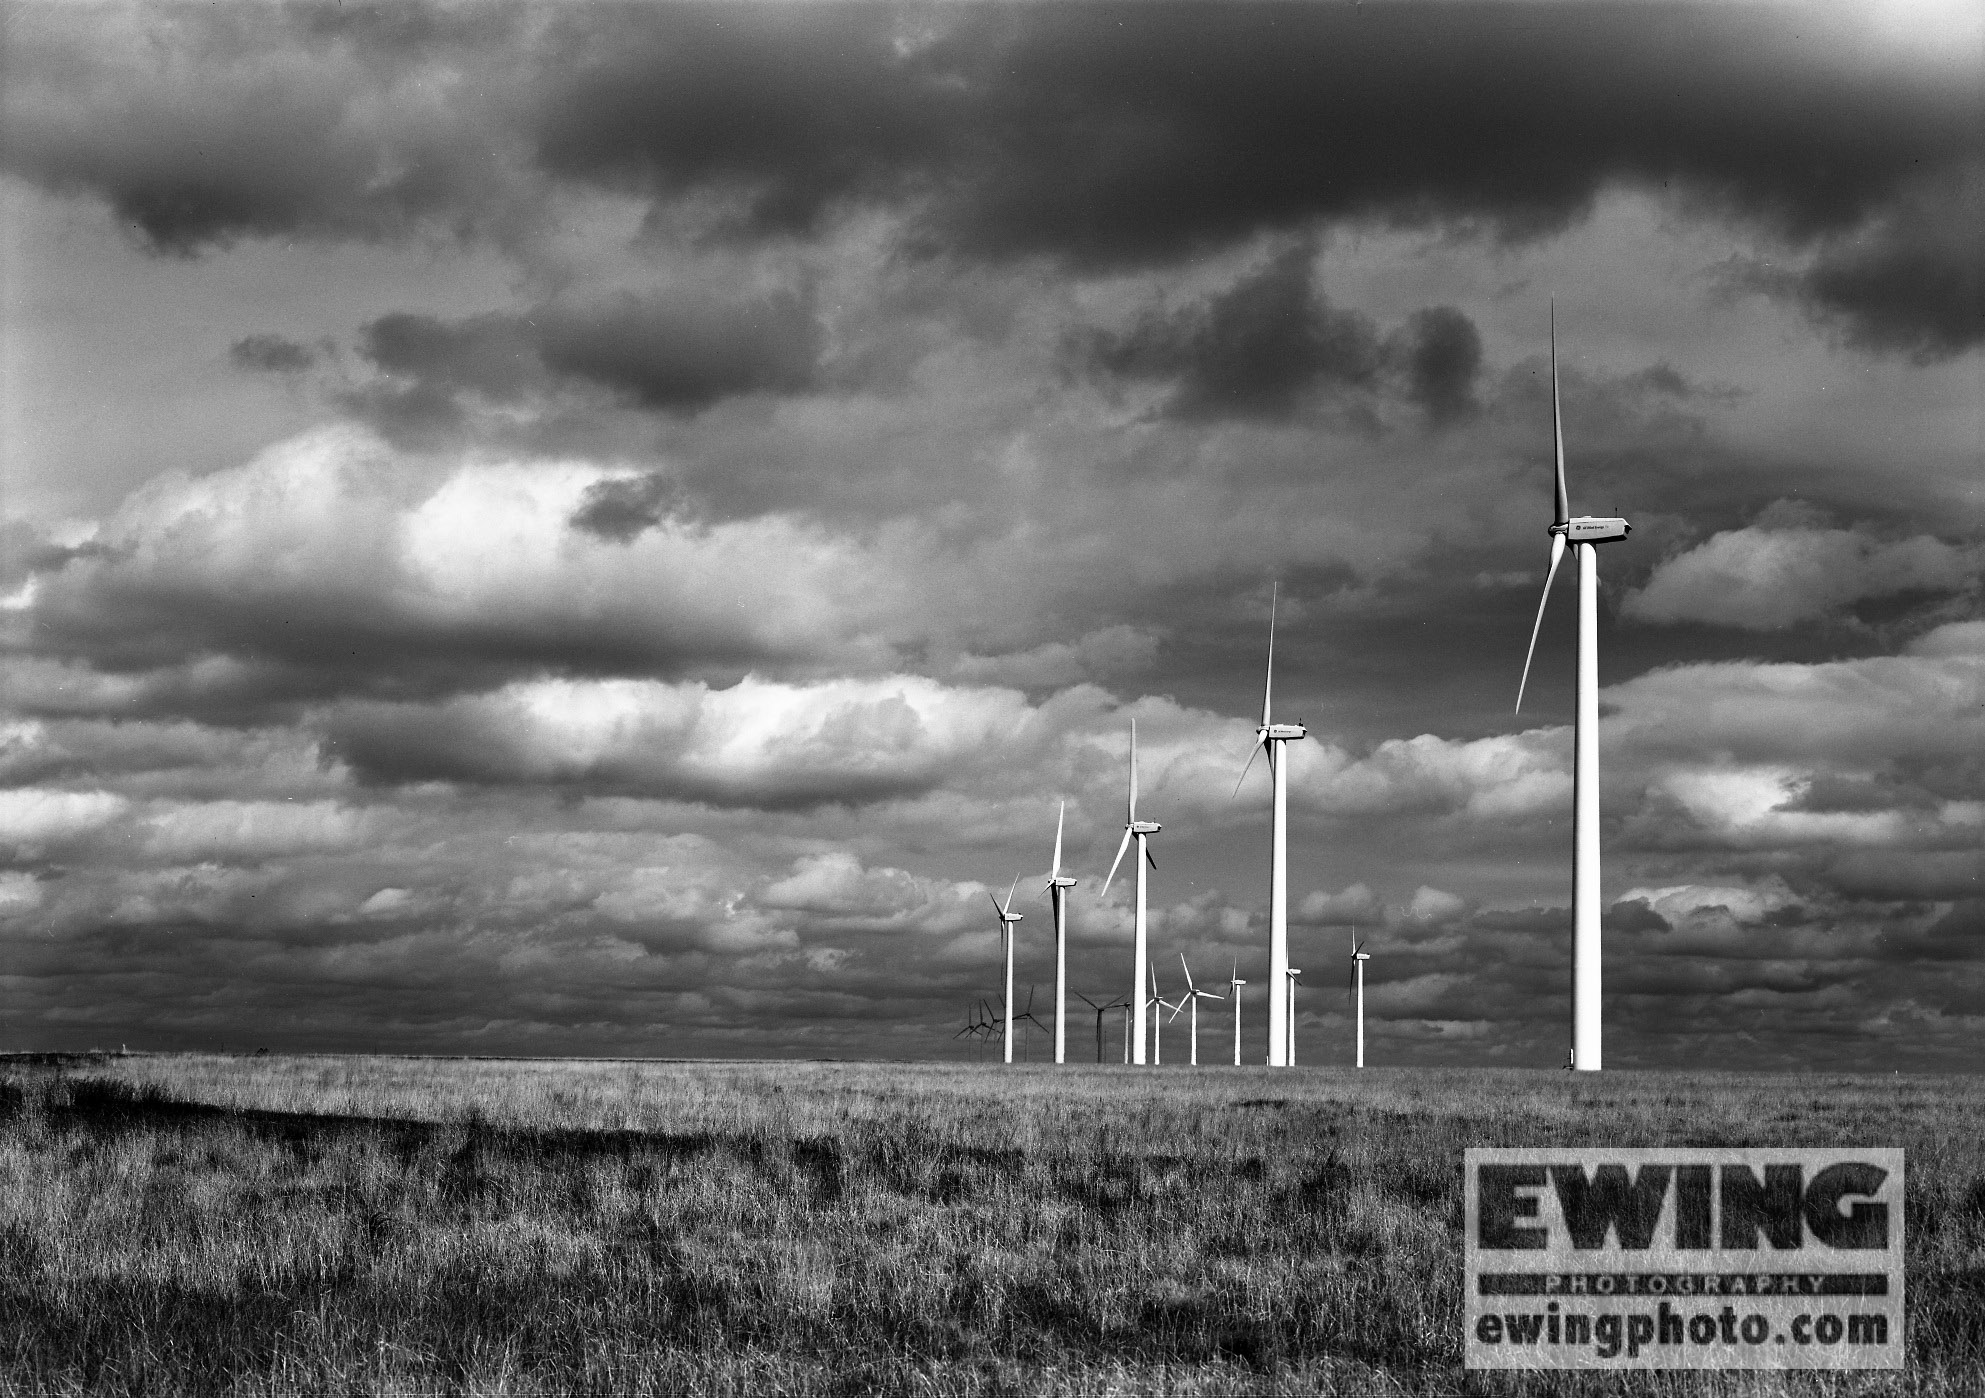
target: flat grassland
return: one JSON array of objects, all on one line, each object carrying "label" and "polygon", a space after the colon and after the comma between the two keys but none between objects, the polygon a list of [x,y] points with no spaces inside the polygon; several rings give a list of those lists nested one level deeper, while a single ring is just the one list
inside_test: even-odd
[{"label": "flat grassland", "polygon": [[[1663,1394],[1978,1394],[1985,1391],[1985,1078],[1608,1074],[1598,1081],[1544,1072],[1093,1068],[113,1056],[0,1061],[0,1392],[374,1392]],[[1906,1148],[1910,1368],[1904,1373],[1473,1375],[1461,1369],[1461,1151],[1466,1145],[1893,1145]]]}]

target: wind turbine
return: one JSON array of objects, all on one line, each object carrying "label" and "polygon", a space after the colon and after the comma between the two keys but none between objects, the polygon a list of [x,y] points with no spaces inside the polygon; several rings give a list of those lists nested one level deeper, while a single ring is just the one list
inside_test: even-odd
[{"label": "wind turbine", "polygon": [[1578,567],[1578,638],[1576,663],[1573,989],[1573,1066],[1579,1071],[1598,1071],[1602,1068],[1599,778],[1598,755],[1598,663],[1596,546],[1626,538],[1632,526],[1621,517],[1570,516],[1566,481],[1562,421],[1555,352],[1555,312],[1553,303],[1551,333],[1555,490],[1549,569],[1533,630],[1516,706],[1518,713],[1552,582],[1568,541],[1576,552]]},{"label": "wind turbine", "polygon": [[1285,968],[1284,975],[1285,994],[1289,1012],[1286,1019],[1285,1066],[1295,1066],[1295,1017],[1293,1011],[1293,996],[1296,980],[1302,973],[1299,968]]},{"label": "wind turbine", "polygon": [[977,1010],[975,1006],[973,1012],[969,1014],[966,1025],[954,1035],[954,1039],[969,1035],[978,1041],[979,1056],[982,1060],[986,1037],[991,1026],[977,1017]]},{"label": "wind turbine", "polygon": [[[1160,997],[1155,983],[1155,968],[1148,968],[1150,977],[1151,995],[1148,1005],[1157,1009],[1170,1010],[1175,1018],[1178,1009],[1184,1004],[1184,998],[1176,1005]],[[1152,1017],[1153,1066],[1162,1066],[1162,1029],[1165,1017],[1154,1013]]]},{"label": "wind turbine", "polygon": [[1005,955],[1005,987],[1003,1007],[1004,1021],[1004,1063],[1011,1064],[1013,1060],[1013,1030],[1014,924],[1023,919],[1024,915],[1010,912],[1014,892],[1017,888],[1018,875],[1016,875],[1004,906],[987,891],[1001,924]]},{"label": "wind turbine", "polygon": [[1282,745],[1305,738],[1308,730],[1302,723],[1278,724],[1272,720],[1272,691],[1275,612],[1280,590],[1278,585],[1271,592],[1271,618],[1262,717],[1256,741],[1234,791],[1237,796],[1257,753],[1266,752],[1272,779],[1273,802],[1270,907],[1271,966],[1267,1064],[1286,1067],[1290,1059],[1282,1050],[1289,1011],[1284,975],[1288,961],[1287,904],[1287,760]]},{"label": "wind turbine", "polygon": [[1180,1004],[1190,1004],[1190,1025],[1191,1045],[1189,1059],[1191,1066],[1197,1066],[1197,1001],[1202,998],[1216,1000],[1226,998],[1198,988],[1193,983],[1188,966],[1181,951],[1180,956],[1187,983],[1187,991]]},{"label": "wind turbine", "polygon": [[1348,988],[1355,996],[1356,1016],[1356,1067],[1364,1068],[1364,1036],[1363,1011],[1364,963],[1370,959],[1369,953],[1363,951],[1354,927],[1352,931],[1352,965],[1351,982]]},{"label": "wind turbine", "polygon": [[1044,1033],[1049,1032],[1045,1026],[1032,1014],[1031,1009],[1035,991],[1034,985],[1030,983],[1028,988],[1029,993],[1025,1008],[1022,1013],[1013,1017],[1013,1022],[1017,1024],[1024,1023],[1030,1023],[1037,1029]]},{"label": "wind turbine", "polygon": [[1136,810],[1138,789],[1136,727],[1133,717],[1131,723],[1127,822],[1124,835],[1100,895],[1105,896],[1129,844],[1135,838],[1138,852],[1134,971],[1131,993],[1135,1014],[1133,1062],[1139,1066],[1145,1064],[1145,1038],[1147,1026],[1147,1005],[1143,997],[1143,987],[1148,967],[1146,865],[1155,870],[1155,860],[1148,850],[1148,838],[1162,829],[1158,822],[1138,820]]},{"label": "wind turbine", "polygon": [[1237,977],[1237,957],[1230,972],[1229,984],[1229,994],[1233,1001],[1234,1015],[1234,1066],[1241,1066],[1242,1041],[1241,1032],[1241,1009],[1239,989],[1248,982]]},{"label": "wind turbine", "polygon": [[1128,1002],[1120,1000],[1113,1000],[1101,1005],[1078,992],[1076,996],[1096,1012],[1096,1060],[1099,1065],[1103,1062],[1103,1019],[1110,1010],[1127,1007]]},{"label": "wind turbine", "polygon": [[[1064,799],[1058,817],[1053,868],[1046,890],[1050,895],[1055,928],[1056,967],[1055,1048],[1055,1064],[1065,1063],[1066,944],[1067,940],[1066,907],[1067,890],[1076,886],[1078,880],[1061,874],[1062,839],[1066,804]],[[1099,1042],[1101,1021],[1099,1014],[1098,1024]]]}]

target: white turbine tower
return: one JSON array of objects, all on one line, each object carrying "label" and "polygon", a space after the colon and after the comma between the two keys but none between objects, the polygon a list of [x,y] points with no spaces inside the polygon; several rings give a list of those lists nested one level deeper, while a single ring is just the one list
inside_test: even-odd
[{"label": "white turbine tower", "polygon": [[1555,318],[1553,305],[1551,343],[1555,477],[1554,521],[1550,527],[1550,562],[1516,703],[1518,712],[1551,586],[1567,542],[1576,550],[1578,568],[1578,641],[1576,662],[1573,993],[1573,1067],[1584,1072],[1602,1068],[1600,853],[1598,740],[1598,666],[1596,545],[1625,539],[1632,528],[1624,518],[1570,516],[1555,351]]},{"label": "white turbine tower", "polygon": [[1055,928],[1056,984],[1055,1029],[1055,1064],[1065,1063],[1066,1038],[1065,1027],[1065,1002],[1067,994],[1066,957],[1067,930],[1066,915],[1067,890],[1075,886],[1078,880],[1061,874],[1062,839],[1066,804],[1063,800],[1058,817],[1052,873],[1046,890],[1050,894]]},{"label": "white turbine tower", "polygon": [[1237,977],[1237,957],[1230,972],[1229,984],[1229,994],[1233,1001],[1234,1015],[1234,1066],[1241,1066],[1242,1060],[1241,1006],[1239,991],[1247,982]]},{"label": "white turbine tower", "polygon": [[1280,592],[1278,587],[1271,594],[1271,616],[1262,718],[1257,731],[1257,741],[1234,791],[1238,793],[1257,753],[1266,752],[1272,779],[1273,800],[1270,907],[1271,965],[1267,1063],[1271,1066],[1286,1066],[1290,1061],[1284,1047],[1289,1010],[1285,976],[1288,961],[1287,896],[1287,756],[1281,745],[1307,737],[1303,723],[1279,724],[1272,721],[1272,693],[1275,611]]},{"label": "white turbine tower", "polygon": [[1189,968],[1181,951],[1180,956],[1187,983],[1187,992],[1181,1001],[1190,1005],[1190,1025],[1191,1045],[1189,1059],[1191,1066],[1197,1066],[1197,1003],[1199,999],[1219,1000],[1225,997],[1197,988],[1191,978]]},{"label": "white turbine tower", "polygon": [[1296,980],[1302,973],[1300,968],[1285,968],[1284,975],[1285,993],[1288,1011],[1286,1019],[1286,1033],[1284,1066],[1295,1066],[1296,1061],[1295,1040],[1295,1016],[1293,1012],[1293,996]]},{"label": "white turbine tower", "polygon": [[1162,829],[1158,822],[1138,820],[1136,811],[1138,790],[1136,728],[1134,717],[1131,722],[1127,821],[1123,838],[1099,896],[1105,896],[1133,836],[1137,846],[1137,896],[1135,918],[1135,946],[1133,982],[1131,997],[1134,1006],[1133,1063],[1144,1065],[1148,1006],[1143,994],[1148,966],[1146,869],[1156,867],[1148,848],[1148,838]]},{"label": "white turbine tower", "polygon": [[1011,1064],[1013,1060],[1013,1031],[1014,925],[1025,916],[1010,911],[1018,879],[1017,874],[1004,906],[988,892],[1000,921],[1004,944],[1005,964],[1005,985],[1003,1010],[1004,1063]]},{"label": "white turbine tower", "polygon": [[1352,934],[1352,969],[1350,989],[1355,998],[1356,1030],[1356,1066],[1362,1069],[1365,1065],[1365,1042],[1363,1016],[1364,963],[1370,959],[1369,953],[1364,952],[1353,927]]}]

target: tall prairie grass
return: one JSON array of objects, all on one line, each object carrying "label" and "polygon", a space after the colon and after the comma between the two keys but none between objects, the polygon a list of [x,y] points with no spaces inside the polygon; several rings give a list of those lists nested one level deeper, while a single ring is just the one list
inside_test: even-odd
[{"label": "tall prairie grass", "polygon": [[[1427,1393],[1975,1395],[1985,1391],[1985,1082],[1967,1078],[1610,1074],[1598,1081],[1539,1073],[492,1061],[139,1056],[13,1063],[0,1070],[0,1389],[10,1392]],[[1466,1145],[1896,1144],[1908,1150],[1909,1371],[1897,1374],[1520,1376],[1460,1369],[1461,1152]]]}]

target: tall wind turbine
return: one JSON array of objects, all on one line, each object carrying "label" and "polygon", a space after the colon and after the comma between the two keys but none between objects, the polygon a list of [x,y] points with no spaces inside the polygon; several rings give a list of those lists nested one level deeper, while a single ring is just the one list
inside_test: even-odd
[{"label": "tall wind turbine", "polygon": [[1555,349],[1555,316],[1553,303],[1551,337],[1555,479],[1554,519],[1550,527],[1550,563],[1516,700],[1518,713],[1551,585],[1568,541],[1576,552],[1578,567],[1578,638],[1576,663],[1573,994],[1573,1067],[1580,1071],[1599,1071],[1602,1066],[1601,908],[1598,739],[1597,545],[1625,539],[1632,528],[1625,518],[1570,516]]},{"label": "tall wind turbine", "polygon": [[1242,1062],[1241,1006],[1239,991],[1247,982],[1237,977],[1237,957],[1230,972],[1229,985],[1229,994],[1233,1001],[1234,1015],[1234,1066],[1239,1067]]},{"label": "tall wind turbine", "polygon": [[1354,927],[1352,933],[1352,971],[1350,988],[1355,997],[1356,1033],[1356,1066],[1362,1069],[1365,1065],[1365,1043],[1363,1015],[1364,965],[1371,957],[1363,950]]},{"label": "tall wind turbine", "polygon": [[1050,894],[1055,928],[1056,984],[1055,1028],[1055,1064],[1065,1063],[1066,1037],[1065,1029],[1066,971],[1066,945],[1067,939],[1066,904],[1067,890],[1075,886],[1078,880],[1061,874],[1062,839],[1066,804],[1063,800],[1058,817],[1053,867],[1046,891]]},{"label": "tall wind turbine", "polygon": [[1287,1066],[1290,1061],[1284,1047],[1289,1010],[1285,975],[1288,959],[1287,910],[1287,762],[1283,744],[1306,738],[1307,728],[1301,723],[1276,724],[1272,718],[1272,690],[1275,613],[1280,587],[1272,588],[1270,626],[1262,718],[1257,730],[1257,740],[1234,791],[1237,796],[1257,753],[1266,752],[1272,779],[1273,805],[1270,904],[1271,963],[1267,1061],[1270,1066]]},{"label": "tall wind turbine", "polygon": [[1224,997],[1196,987],[1190,975],[1189,968],[1181,951],[1180,956],[1187,983],[1187,991],[1181,1003],[1190,1003],[1190,1027],[1191,1043],[1189,1059],[1191,1066],[1197,1066],[1197,1004],[1199,999],[1219,1000]]},{"label": "tall wind turbine", "polygon": [[1010,911],[1018,880],[1017,874],[1004,906],[988,892],[1000,920],[1005,954],[1005,984],[1003,1013],[1004,1063],[1011,1064],[1013,1060],[1013,1029],[1014,925],[1025,916]]},{"label": "tall wind turbine", "polygon": [[1142,994],[1148,966],[1146,869],[1156,867],[1148,848],[1148,838],[1162,829],[1158,822],[1138,820],[1136,811],[1138,787],[1136,729],[1134,717],[1131,722],[1127,821],[1123,837],[1100,896],[1105,896],[1133,836],[1137,846],[1137,899],[1136,903],[1134,972],[1131,996],[1134,1006],[1133,1063],[1144,1065],[1148,1006]]}]

